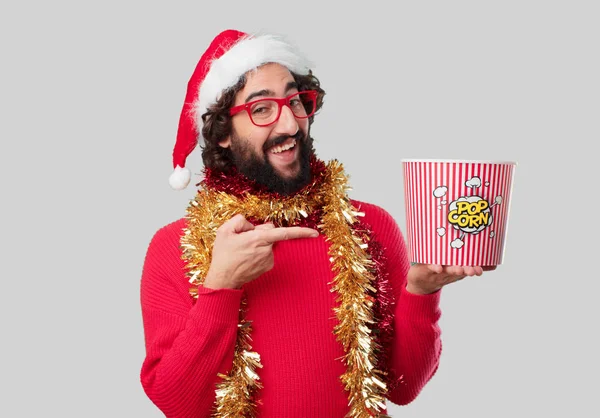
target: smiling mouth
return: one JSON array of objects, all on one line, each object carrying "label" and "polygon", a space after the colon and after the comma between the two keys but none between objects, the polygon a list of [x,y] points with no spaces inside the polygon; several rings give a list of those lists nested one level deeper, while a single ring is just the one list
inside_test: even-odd
[{"label": "smiling mouth", "polygon": [[297,142],[295,138],[291,138],[293,139],[287,141],[282,144],[272,147],[269,152],[273,154],[278,154],[283,152],[294,148]]}]

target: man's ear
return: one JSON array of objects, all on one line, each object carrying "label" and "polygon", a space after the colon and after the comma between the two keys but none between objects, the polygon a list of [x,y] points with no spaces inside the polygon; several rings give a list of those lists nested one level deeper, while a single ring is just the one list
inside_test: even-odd
[{"label": "man's ear", "polygon": [[229,148],[231,144],[231,138],[232,137],[228,136],[227,137],[219,142],[218,141],[218,145],[224,148]]}]

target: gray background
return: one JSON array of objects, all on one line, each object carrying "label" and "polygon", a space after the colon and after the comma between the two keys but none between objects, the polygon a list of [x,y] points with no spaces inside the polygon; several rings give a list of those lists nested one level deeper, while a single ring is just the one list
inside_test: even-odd
[{"label": "gray background", "polygon": [[[599,139],[599,8],[591,1],[471,1],[371,2],[358,8],[305,2],[173,2],[162,5],[133,2],[22,2],[0,10],[1,74],[0,80],[1,282],[0,415],[10,417],[54,416],[75,417],[161,417],[144,393],[138,379],[144,351],[139,295],[141,267],[149,239],[158,228],[182,216],[194,190],[172,191],[167,182],[178,120],[188,80],[200,56],[217,32],[229,27],[250,32],[263,29],[288,35],[316,63],[315,72],[327,92],[326,103],[313,128],[318,154],[323,159],[339,158],[350,173],[354,198],[375,203],[387,209],[406,232],[400,158],[455,158],[517,161],[505,262],[496,272],[465,280],[443,289],[441,326],[444,349],[439,370],[412,405],[388,409],[393,417],[456,416],[466,417],[541,416],[591,416],[597,414],[598,363],[597,320],[598,186],[597,159],[590,148]],[[189,167],[200,173],[200,151],[189,157]]]}]

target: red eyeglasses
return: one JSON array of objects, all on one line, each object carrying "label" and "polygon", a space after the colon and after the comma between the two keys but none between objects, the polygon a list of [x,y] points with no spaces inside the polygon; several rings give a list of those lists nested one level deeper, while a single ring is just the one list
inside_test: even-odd
[{"label": "red eyeglasses", "polygon": [[296,93],[284,98],[264,98],[230,108],[230,115],[232,116],[246,110],[253,124],[260,127],[268,126],[276,122],[279,118],[281,114],[281,110],[284,105],[289,107],[296,118],[305,119],[315,114],[318,92],[314,90],[309,90]]}]

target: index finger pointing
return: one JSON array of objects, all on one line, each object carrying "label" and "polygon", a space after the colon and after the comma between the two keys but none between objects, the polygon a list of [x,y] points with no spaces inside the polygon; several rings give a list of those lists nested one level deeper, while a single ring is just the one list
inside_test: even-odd
[{"label": "index finger pointing", "polygon": [[257,231],[264,240],[270,243],[274,243],[280,241],[303,238],[314,238],[319,236],[319,232],[314,229],[302,227],[281,227],[265,230],[261,230]]}]

